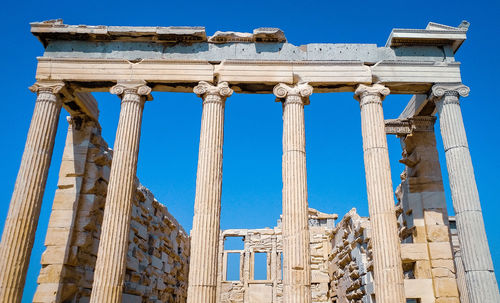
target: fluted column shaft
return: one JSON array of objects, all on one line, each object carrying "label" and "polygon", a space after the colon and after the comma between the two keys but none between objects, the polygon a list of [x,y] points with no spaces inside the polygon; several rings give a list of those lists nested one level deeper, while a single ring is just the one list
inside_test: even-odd
[{"label": "fluted column shaft", "polygon": [[60,82],[38,82],[29,89],[38,93],[21,163],[18,173],[7,216],[2,236],[2,241],[0,247],[0,302],[10,303],[15,302],[21,302],[25,281],[42,203],[44,191],[51,160],[57,128],[62,102],[58,95],[65,83]]},{"label": "fluted column shaft", "polygon": [[111,88],[111,93],[119,95],[121,99],[121,109],[114,147],[113,157],[107,193],[98,253],[90,302],[97,303],[121,303],[126,264],[132,204],[136,186],[135,182],[139,148],[140,135],[142,116],[145,99],[150,93],[151,89],[143,83],[131,82],[123,82]]},{"label": "fluted column shaft", "polygon": [[456,269],[456,276],[457,284],[460,294],[459,292],[460,298],[460,303],[469,303],[469,298],[467,286],[465,276],[465,272],[460,249],[456,251],[454,253],[454,258]]},{"label": "fluted column shaft", "polygon": [[279,101],[283,101],[283,147],[282,170],[283,188],[282,192],[283,224],[282,232],[283,236],[283,253],[284,273],[283,278],[284,302],[291,303],[311,303],[311,281],[310,258],[308,218],[307,183],[305,139],[304,105],[309,103],[308,97],[312,94],[313,88],[304,82],[293,87],[283,84],[278,84],[273,91]]},{"label": "fluted column shaft", "polygon": [[359,85],[355,93],[355,98],[360,102],[364,158],[370,219],[372,230],[372,240],[375,288],[376,302],[393,303],[400,303],[405,302],[400,242],[397,225],[389,159],[382,104],[383,98],[390,93],[389,89],[379,84],[369,86]]},{"label": "fluted column shaft", "polygon": [[459,96],[468,96],[469,88],[463,85],[435,85],[432,89],[432,94],[435,98],[439,116],[440,126],[443,142],[457,227],[458,236],[461,248],[461,252],[465,273],[465,278],[471,303],[479,303],[500,302],[500,297],[484,225],[481,207],[470,154],[460,107]]},{"label": "fluted column shaft", "polygon": [[220,232],[220,222],[221,200],[224,121],[225,99],[233,93],[226,81],[215,86],[203,81],[194,88],[194,92],[203,99],[203,106],[200,139],[193,224],[191,234],[191,246],[188,295],[187,303],[216,303],[218,256],[218,252]]}]

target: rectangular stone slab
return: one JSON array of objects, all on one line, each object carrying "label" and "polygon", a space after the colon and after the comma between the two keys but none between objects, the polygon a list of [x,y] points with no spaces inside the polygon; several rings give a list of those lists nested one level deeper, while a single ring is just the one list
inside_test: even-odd
[{"label": "rectangular stone slab", "polygon": [[149,82],[176,83],[191,82],[196,83],[200,81],[213,81],[213,66],[206,61],[149,60],[145,59],[137,62],[117,59],[110,60],[102,59],[51,58],[39,57],[39,63],[37,69],[36,77],[38,80],[51,79],[58,79],[67,81],[90,82],[128,80],[145,80]]},{"label": "rectangular stone slab", "polygon": [[371,67],[374,78],[382,83],[454,83],[461,83],[460,67],[460,63],[456,62],[451,62],[447,63],[443,62],[419,62],[383,61]]}]

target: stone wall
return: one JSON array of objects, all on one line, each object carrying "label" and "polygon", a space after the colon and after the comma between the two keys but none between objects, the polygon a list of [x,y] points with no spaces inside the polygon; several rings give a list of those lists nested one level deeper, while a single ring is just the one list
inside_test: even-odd
[{"label": "stone wall", "polygon": [[[282,245],[281,218],[274,229],[267,228],[263,229],[233,229],[222,231],[220,239],[219,259],[218,296],[220,303],[248,303],[252,302],[267,303],[283,303],[282,258],[283,249]],[[329,235],[334,226],[334,221],[338,216],[334,214],[325,214],[313,209],[309,209],[310,246],[311,250],[312,303],[329,302],[328,293],[329,288],[328,261],[330,249]],[[265,280],[254,280],[254,257],[256,253],[265,253],[267,257],[267,276]],[[230,253],[240,255],[240,279],[235,281],[227,281],[227,261]],[[240,250],[234,250],[224,249],[224,240],[230,237],[243,237],[244,247]]]},{"label": "stone wall", "polygon": [[329,258],[329,274],[331,279],[330,283],[329,302],[342,303],[355,302],[372,303],[374,294],[372,257],[370,244],[371,236],[371,226],[368,218],[359,216],[353,207],[341,220],[331,234],[331,243],[332,249]]},{"label": "stone wall", "polygon": [[[401,176],[402,182],[395,191],[399,202],[396,206],[401,242],[401,257],[404,275],[405,296],[409,302],[432,303],[437,302],[460,302],[455,265],[455,261],[460,265],[460,249],[458,241],[454,242],[453,251],[443,186],[434,133],[431,127],[420,127],[423,131],[414,131],[410,134],[402,136],[403,158],[399,161],[407,166]],[[371,251],[371,223],[369,218],[360,217],[353,208],[340,222],[332,233],[332,252],[330,256],[330,294],[332,302],[340,303],[349,302],[374,302],[373,269]],[[432,126],[434,122],[433,117],[421,117],[417,122]],[[462,302],[467,302],[463,295]]]},{"label": "stone wall", "polygon": [[[45,242],[46,249],[42,256],[42,267],[38,280],[38,285],[33,302],[88,302],[91,291],[98,248],[106,194],[112,158],[112,151],[101,136],[100,125],[83,117],[75,116],[69,119],[69,127],[59,175],[58,187],[56,191]],[[166,207],[157,201],[151,192],[137,181],[137,189],[132,211],[132,216],[123,302],[185,302],[186,298],[189,252],[189,238],[184,230],[168,212]]]},{"label": "stone wall", "polygon": [[[450,232],[448,215],[435,136],[433,128],[424,127],[425,131],[415,131],[401,138],[403,150],[401,163],[406,165],[405,170],[401,175],[402,182],[396,192],[401,210],[399,216],[402,244],[402,254],[403,268],[405,272],[405,286],[407,298],[420,299],[421,303],[432,302],[458,302],[459,298]],[[433,125],[435,118],[431,117],[421,117],[415,123]]]}]

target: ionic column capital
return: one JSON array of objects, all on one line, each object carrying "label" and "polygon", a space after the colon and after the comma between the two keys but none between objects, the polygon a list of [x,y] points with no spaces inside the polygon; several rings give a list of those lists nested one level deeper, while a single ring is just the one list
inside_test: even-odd
[{"label": "ionic column capital", "polygon": [[431,88],[430,97],[438,101],[443,100],[445,96],[455,97],[453,101],[458,102],[458,97],[466,97],[469,95],[470,89],[469,87],[464,85],[461,82],[456,84],[436,84]]},{"label": "ionic column capital", "polygon": [[[368,86],[363,84],[359,84],[355,91],[354,98],[360,102],[360,106],[370,103],[381,103],[386,96],[390,94],[390,90],[386,86],[379,84],[375,84]],[[374,98],[365,98],[367,97],[376,97]]]},{"label": "ionic column capital", "polygon": [[[309,104],[309,97],[313,92],[313,87],[306,82],[302,82],[292,86],[282,83],[277,84],[273,89],[273,93],[276,97],[276,102],[281,102],[285,100],[288,104],[289,103],[294,101],[301,102],[305,105]],[[287,99],[290,97],[300,97],[296,98]]]},{"label": "ionic column capital", "polygon": [[225,99],[233,94],[233,90],[229,86],[228,82],[221,82],[216,85],[209,83],[205,81],[200,81],[198,85],[193,88],[193,92],[200,97],[205,101],[207,96],[214,96],[219,97],[221,101],[224,101]]},{"label": "ionic column capital", "polygon": [[125,95],[130,94],[138,96],[148,101],[152,100],[151,91],[153,90],[147,85],[146,81],[138,80],[140,81],[135,80],[131,81],[118,81],[116,85],[110,88],[110,93],[117,95],[122,99],[123,99]]},{"label": "ionic column capital", "polygon": [[65,83],[62,81],[41,80],[36,82],[31,86],[30,85],[29,90],[34,93],[39,93],[44,92],[52,94],[57,94],[61,92],[65,86]]}]

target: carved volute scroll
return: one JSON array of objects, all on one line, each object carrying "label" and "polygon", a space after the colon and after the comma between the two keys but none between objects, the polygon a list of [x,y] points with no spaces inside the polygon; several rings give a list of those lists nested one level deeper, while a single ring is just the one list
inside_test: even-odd
[{"label": "carved volute scroll", "polygon": [[361,107],[367,104],[372,103],[377,103],[381,104],[381,103],[390,92],[389,88],[385,87],[384,85],[378,84],[374,84],[370,86],[365,85],[360,83],[356,89],[354,96],[355,99],[360,102]]},{"label": "carved volute scroll", "polygon": [[229,86],[228,82],[221,82],[216,85],[211,84],[205,81],[200,81],[198,85],[193,88],[193,92],[201,98],[202,98],[204,103],[211,102],[224,102],[227,98],[233,94],[233,90]]},{"label": "carved volute scroll", "polygon": [[277,84],[273,89],[273,93],[276,97],[276,101],[279,102],[286,100],[287,103],[297,102],[302,103],[305,105],[309,105],[309,97],[313,92],[313,87],[307,83],[302,82],[292,86],[282,83]]},{"label": "carved volute scroll", "polygon": [[125,101],[131,98],[126,98],[127,95],[132,95],[141,97],[138,99],[145,101],[151,101],[152,99],[151,93],[152,89],[148,86],[147,86],[145,81],[119,81],[116,85],[110,88],[110,93],[117,95],[124,101]]}]

